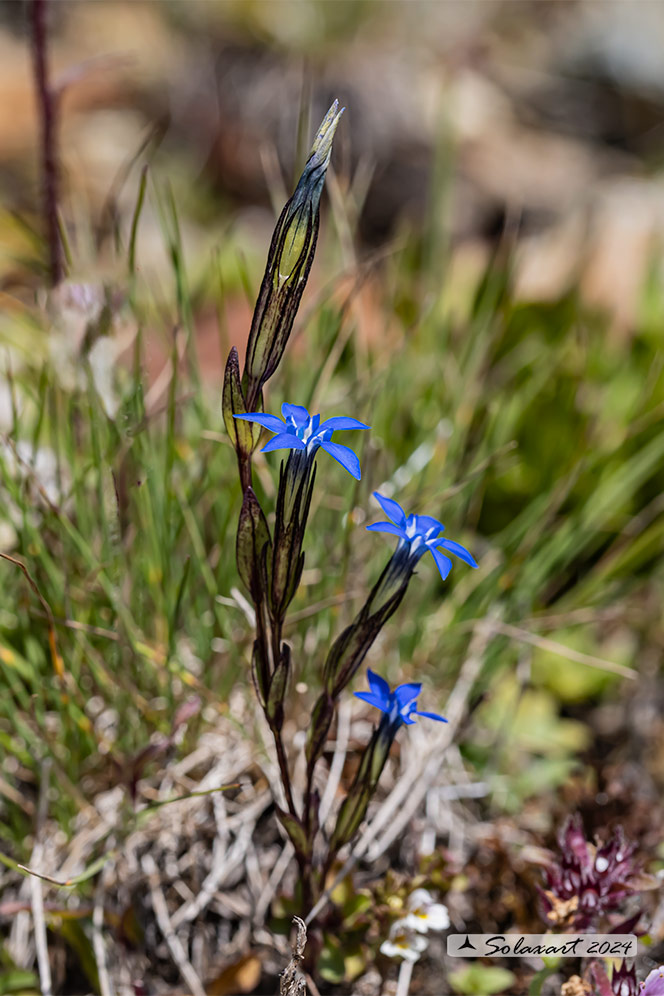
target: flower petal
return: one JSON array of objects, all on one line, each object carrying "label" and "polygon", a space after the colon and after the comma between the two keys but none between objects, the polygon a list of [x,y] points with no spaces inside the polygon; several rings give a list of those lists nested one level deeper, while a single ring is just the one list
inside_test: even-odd
[{"label": "flower petal", "polygon": [[309,414],[306,408],[302,406],[286,403],[282,403],[282,414],[285,419],[291,418],[296,426],[299,428],[305,426],[309,420]]},{"label": "flower petal", "polygon": [[447,550],[457,556],[472,567],[477,569],[478,565],[468,550],[460,544],[454,541],[446,539],[436,540],[437,546]]},{"label": "flower petal", "polygon": [[425,515],[416,515],[416,524],[419,532],[426,532],[437,526],[439,531],[443,531],[445,528],[440,521],[433,517]]},{"label": "flower petal", "polygon": [[419,888],[411,892],[407,900],[407,908],[411,911],[419,909],[423,907],[429,907],[435,902],[432,895],[427,889]]},{"label": "flower petal", "polygon": [[394,695],[399,705],[400,711],[404,709],[410,703],[417,699],[422,687],[421,683],[406,683],[395,688]]},{"label": "flower petal", "polygon": [[293,449],[302,450],[306,449],[306,444],[301,441],[294,433],[282,432],[274,437],[262,448],[262,452],[267,452],[279,449]]},{"label": "flower petal", "polygon": [[385,522],[379,522],[365,527],[369,531],[373,531],[384,532],[396,535],[403,539],[407,539],[406,534],[404,529],[391,523]]},{"label": "flower petal", "polygon": [[389,711],[388,703],[380,696],[371,692],[356,692],[354,695],[372,706],[377,708],[384,712]]},{"label": "flower petal", "polygon": [[447,909],[444,905],[431,902],[428,905],[415,909],[405,917],[404,923],[407,928],[421,934],[426,934],[431,930],[446,930],[450,925],[449,915]]},{"label": "flower petal", "polygon": [[278,433],[284,431],[285,427],[283,421],[276,416],[263,413],[246,413],[248,414],[234,415],[234,418],[255,422],[259,424],[270,431]]},{"label": "flower petal", "polygon": [[422,711],[415,709],[413,711],[413,715],[421,716],[435,720],[447,723],[449,721],[444,717],[435,713],[426,711]]},{"label": "flower petal", "polygon": [[662,996],[664,993],[664,966],[660,966],[651,971],[646,978],[640,991],[640,996]]},{"label": "flower petal", "polygon": [[413,949],[397,945],[390,941],[384,941],[380,948],[381,953],[389,957],[400,957],[405,960],[414,962],[420,958],[419,952]]},{"label": "flower petal", "polygon": [[406,520],[406,514],[397,502],[385,496],[381,495],[377,492],[372,493],[389,519],[400,526],[405,526]]},{"label": "flower petal", "polygon": [[355,479],[360,480],[361,476],[360,465],[359,460],[355,453],[348,447],[336,443],[324,441],[319,445],[343,466]]},{"label": "flower petal", "polygon": [[427,948],[429,942],[421,934],[409,930],[406,923],[406,919],[401,919],[392,924],[389,933],[389,938],[381,946],[381,952],[392,957],[399,956],[407,960],[414,961],[418,959],[421,952]]},{"label": "flower petal", "polygon": [[428,908],[427,912],[428,928],[431,930],[446,930],[450,925],[450,920],[448,911],[446,905],[434,903]]},{"label": "flower petal", "polygon": [[367,675],[368,681],[372,692],[387,701],[391,693],[390,684],[381,676],[377,674],[370,669],[367,669]]},{"label": "flower petal", "polygon": [[330,418],[321,423],[318,431],[330,430],[334,431],[339,430],[366,429],[371,429],[369,426],[353,418],[340,416]]},{"label": "flower petal", "polygon": [[450,558],[441,553],[439,550],[434,547],[430,547],[430,549],[443,580],[446,580],[452,568],[453,564]]}]

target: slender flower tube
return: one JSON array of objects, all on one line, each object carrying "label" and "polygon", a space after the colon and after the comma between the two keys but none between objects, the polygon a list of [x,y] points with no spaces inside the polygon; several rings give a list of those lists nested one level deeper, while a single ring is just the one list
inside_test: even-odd
[{"label": "slender flower tube", "polygon": [[444,579],[448,575],[453,562],[439,550],[439,546],[457,556],[473,567],[477,567],[475,560],[461,544],[445,539],[440,535],[444,529],[443,525],[434,517],[419,515],[407,515],[398,503],[382,495],[375,495],[384,511],[392,521],[377,523],[366,528],[372,531],[383,531],[400,537],[397,547],[356,618],[340,635],[329,650],[323,671],[325,687],[314,708],[307,746],[307,759],[310,772],[324,748],[325,739],[331,725],[335,702],[357,671],[381,628],[396,610],[404,596],[415,568],[421,556],[428,551],[432,552]]},{"label": "slender flower tube", "polygon": [[320,415],[310,416],[305,407],[286,403],[282,407],[282,418],[268,413],[252,412],[235,415],[237,419],[253,422],[276,434],[263,448],[263,452],[284,449],[291,451],[285,466],[281,468],[276,509],[270,592],[269,596],[272,617],[275,621],[282,619],[299,583],[304,559],[302,547],[313,487],[315,455],[321,448],[336,460],[356,479],[360,480],[360,465],[358,457],[350,448],[332,441],[332,434],[337,430],[369,429],[367,425],[353,418],[343,416],[333,417],[321,423]]},{"label": "slender flower tube", "polygon": [[396,735],[402,725],[412,725],[415,721],[412,717],[417,715],[443,722],[448,721],[439,714],[417,710],[417,699],[422,685],[418,683],[401,685],[392,691],[384,679],[369,670],[368,675],[371,691],[355,693],[357,697],[381,710],[383,715],[364,753],[354,780],[340,809],[336,825],[330,841],[330,853],[335,853],[353,837],[365,815],[369,803],[378,783]]}]

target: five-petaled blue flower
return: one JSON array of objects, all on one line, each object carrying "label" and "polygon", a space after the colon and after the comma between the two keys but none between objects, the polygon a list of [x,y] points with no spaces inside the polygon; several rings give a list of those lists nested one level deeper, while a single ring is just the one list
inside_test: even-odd
[{"label": "five-petaled blue flower", "polygon": [[417,699],[421,690],[421,683],[409,683],[398,686],[392,691],[388,683],[381,677],[368,669],[367,674],[371,692],[355,692],[355,696],[377,708],[387,715],[392,725],[398,727],[402,724],[410,725],[414,723],[414,716],[422,716],[442,722],[448,722],[444,717],[432,712],[421,711],[417,709]]},{"label": "five-petaled blue flower", "polygon": [[413,514],[407,515],[396,501],[374,492],[375,497],[391,522],[379,522],[365,527],[371,531],[381,531],[396,535],[401,539],[396,553],[402,552],[407,556],[410,562],[418,560],[428,549],[432,554],[444,581],[447,577],[453,565],[452,560],[441,552],[441,548],[454,554],[474,568],[479,567],[471,554],[461,544],[444,538],[440,535],[445,527],[436,519],[430,516]]},{"label": "five-petaled blue flower", "polygon": [[292,449],[306,452],[311,456],[320,447],[332,456],[358,481],[361,477],[359,460],[354,452],[348,447],[331,441],[332,433],[337,430],[366,429],[371,427],[355,419],[341,416],[328,419],[324,422],[320,423],[320,415],[309,416],[308,411],[302,406],[284,403],[281,408],[283,419],[270,414],[256,412],[233,416],[237,418],[256,422],[268,430],[277,434],[263,447],[262,452],[283,449]]}]

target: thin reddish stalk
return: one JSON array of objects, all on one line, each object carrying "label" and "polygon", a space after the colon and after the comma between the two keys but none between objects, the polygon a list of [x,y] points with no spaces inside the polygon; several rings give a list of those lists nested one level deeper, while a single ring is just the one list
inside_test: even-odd
[{"label": "thin reddish stalk", "polygon": [[43,205],[49,254],[49,272],[52,285],[57,285],[63,277],[63,255],[58,222],[58,173],[57,142],[57,121],[58,105],[57,96],[51,88],[49,82],[47,56],[47,0],[32,0],[30,12],[32,32],[34,68],[37,101],[41,132],[41,162],[43,178]]}]

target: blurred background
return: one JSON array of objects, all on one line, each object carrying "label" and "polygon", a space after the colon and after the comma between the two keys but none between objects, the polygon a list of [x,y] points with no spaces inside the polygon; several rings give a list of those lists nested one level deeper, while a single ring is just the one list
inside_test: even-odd
[{"label": "blurred background", "polygon": [[[662,842],[664,449],[664,176],[664,5],[646,2],[428,2],[261,0],[68,3],[47,3],[49,75],[54,93],[58,217],[63,241],[62,279],[53,282],[49,259],[29,2],[0,4],[0,550],[22,563],[0,562],[0,661],[6,685],[0,706],[0,847],[6,858],[0,903],[0,992],[41,992],[30,925],[30,885],[15,865],[38,863],[60,882],[83,874],[81,887],[46,894],[54,992],[105,992],[92,909],[98,906],[119,992],[182,992],[181,974],[156,916],[159,888],[196,973],[211,993],[271,992],[286,955],[274,938],[287,929],[294,879],[270,806],[270,759],[248,681],[251,629],[234,566],[234,529],[241,496],[219,409],[225,359],[231,344],[242,354],[275,220],[302,169],[316,127],[335,97],[345,107],[327,180],[317,255],[284,365],[270,385],[267,411],[288,399],[328,414],[349,413],[374,427],[361,452],[364,480],[355,488],[325,465],[291,632],[298,669],[287,727],[296,753],[314,699],[321,656],[379,572],[389,547],[362,529],[375,511],[371,490],[393,494],[409,510],[439,516],[481,563],[476,573],[457,565],[445,587],[423,562],[400,614],[367,659],[392,681],[423,680],[431,709],[441,708],[462,679],[465,718],[407,821],[381,837],[349,888],[366,890],[379,914],[338,912],[330,925],[320,992],[391,992],[398,968],[377,951],[389,925],[387,893],[420,875],[439,890],[459,930],[544,929],[537,908],[540,857],[568,815],[582,812],[589,839],[622,824],[651,872],[664,866]],[[526,992],[532,968],[513,962],[492,978],[447,965],[448,993]],[[396,748],[383,784],[386,797],[428,741],[420,728]],[[440,993],[442,941],[415,966],[411,993]],[[355,707],[348,715],[346,781],[370,728],[371,716]],[[654,959],[664,934],[664,911],[652,891],[645,899]],[[231,792],[162,808],[165,799],[233,782]],[[274,497],[276,461],[259,457],[257,471],[266,501]],[[546,981],[558,993],[565,973]]]}]

